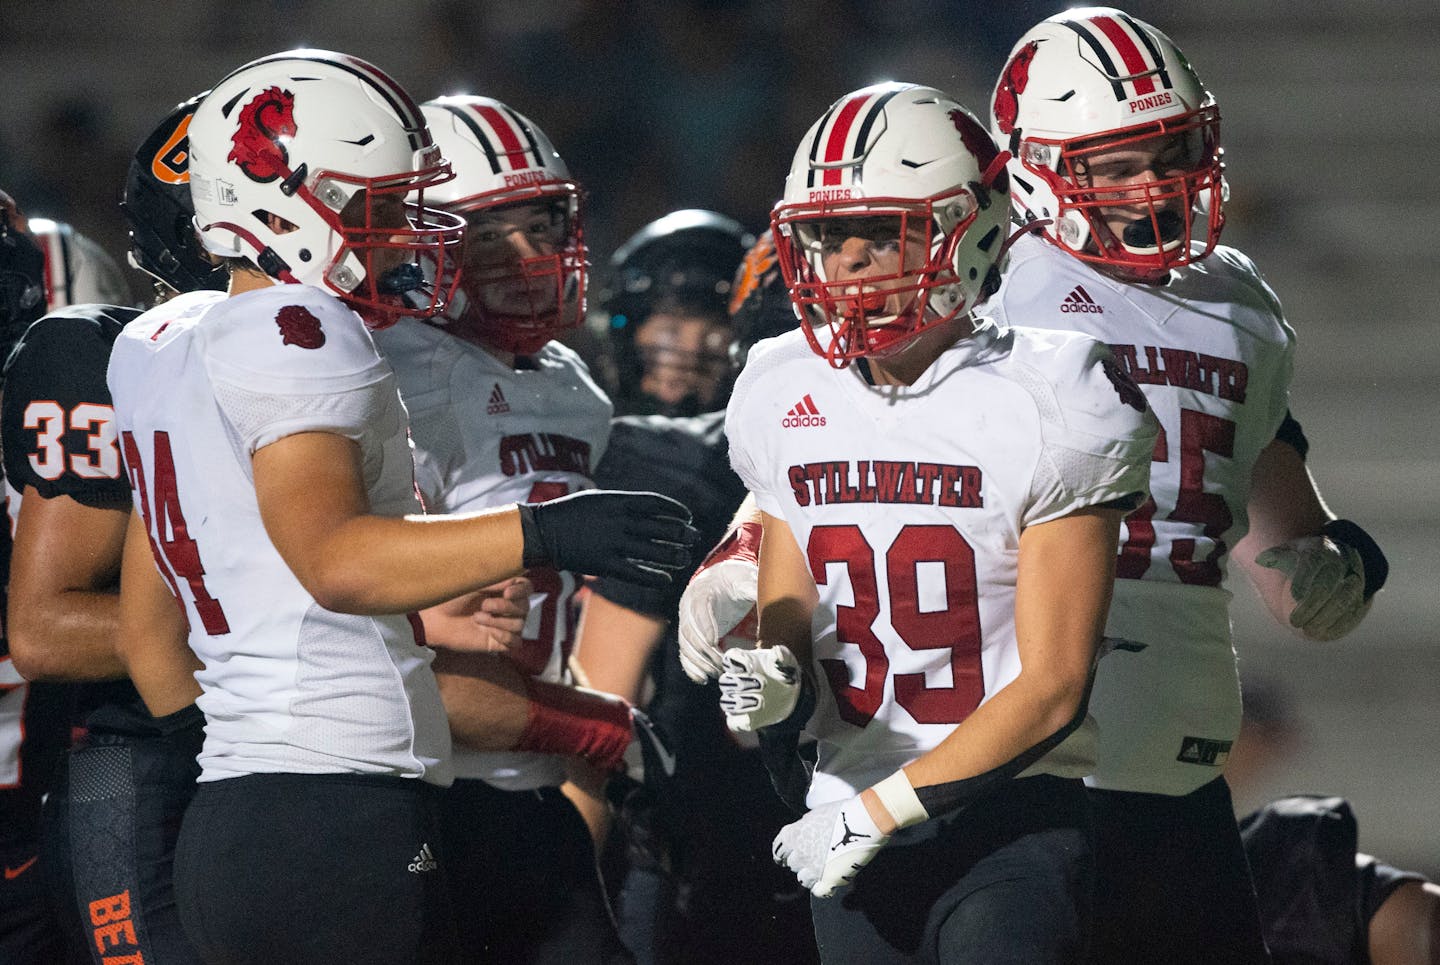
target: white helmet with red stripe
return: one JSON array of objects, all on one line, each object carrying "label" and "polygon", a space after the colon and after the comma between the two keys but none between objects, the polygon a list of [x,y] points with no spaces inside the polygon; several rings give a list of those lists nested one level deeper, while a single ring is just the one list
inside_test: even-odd
[{"label": "white helmet with red stripe", "polygon": [[583,235],[582,192],[547,136],[533,122],[500,101],[487,97],[464,95],[438,98],[421,105],[427,124],[456,174],[454,179],[427,193],[431,202],[464,217],[512,206],[550,205],[554,223],[547,241],[524,253],[484,263],[481,239],[472,231],[470,251],[460,290],[445,317],[458,334],[470,334],[515,354],[532,354],[559,332],[582,324],[585,308],[587,253]]},{"label": "white helmet with red stripe", "polygon": [[[1218,107],[1180,50],[1160,30],[1107,6],[1071,9],[1044,20],[1022,36],[1013,49],[992,97],[992,133],[1010,153],[1016,205],[1027,220],[1050,219],[1045,235],[1081,260],[1122,267],[1134,273],[1159,275],[1205,255],[1217,244],[1223,222],[1224,185]],[[1163,164],[1139,189],[1132,185],[1098,187],[1090,181],[1089,163],[1096,155],[1148,142],[1153,146],[1166,137]],[[1106,221],[1119,208],[1131,213],[1126,227],[1117,233]],[[1192,227],[1202,245],[1191,249]]]},{"label": "white helmet with red stripe", "polygon": [[450,168],[425,126],[420,109],[400,86],[372,64],[344,54],[317,50],[293,50],[252,61],[220,81],[200,104],[189,127],[190,179],[197,226],[209,252],[248,260],[281,282],[309,284],[328,289],[355,307],[372,327],[390,323],[402,315],[430,315],[442,310],[457,280],[463,220],[423,205],[424,190],[450,179]]},{"label": "white helmet with red stripe", "polygon": [[92,303],[115,305],[130,305],[134,299],[123,272],[116,261],[93,240],[75,230],[68,224],[41,218],[31,218],[28,223],[31,235],[45,256],[45,294],[47,311],[54,311],[70,305]]},{"label": "white helmet with red stripe", "polygon": [[[782,201],[771,215],[777,255],[794,303],[814,325],[829,328],[830,342],[822,346],[818,329],[802,326],[814,349],[838,367],[857,357],[888,351],[923,331],[971,311],[997,288],[1011,209],[1005,159],[981,123],[948,95],[931,87],[885,82],[843,96],[810,128],[795,153]],[[864,286],[826,277],[823,246],[828,223],[853,225],[870,218],[877,231],[899,233],[900,270],[893,275],[869,277]],[[922,232],[929,240],[923,263],[907,270],[905,240]]]}]

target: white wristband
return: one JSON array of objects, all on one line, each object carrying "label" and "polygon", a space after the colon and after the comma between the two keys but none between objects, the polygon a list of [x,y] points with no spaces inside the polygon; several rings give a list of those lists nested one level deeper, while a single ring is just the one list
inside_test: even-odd
[{"label": "white wristband", "polygon": [[872,788],[897,825],[897,829],[907,827],[928,820],[930,816],[920,801],[908,778],[902,768],[876,784]]}]

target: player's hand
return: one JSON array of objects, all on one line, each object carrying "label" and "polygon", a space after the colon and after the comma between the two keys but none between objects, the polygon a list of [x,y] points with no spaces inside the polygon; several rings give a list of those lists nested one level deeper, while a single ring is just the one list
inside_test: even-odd
[{"label": "player's hand", "polygon": [[534,587],[529,579],[522,576],[500,582],[430,608],[422,612],[428,643],[463,652],[507,652],[523,644],[523,633],[530,609],[529,600]]},{"label": "player's hand", "polygon": [[890,841],[890,835],[881,833],[859,795],[847,800],[820,806],[780,830],[772,844],[772,852],[775,862],[793,871],[801,885],[818,897],[829,897],[839,888],[850,883],[856,875]]},{"label": "player's hand", "polygon": [[690,549],[699,534],[690,525],[691,512],[677,501],[655,493],[588,490],[540,503],[520,505],[525,567],[545,566],[589,575],[613,577],[643,586],[658,587],[670,584],[673,572],[690,565]]},{"label": "player's hand", "polygon": [[718,561],[700,570],[693,576],[681,597],[679,608],[678,637],[680,662],[685,673],[694,683],[701,684],[723,673],[722,655],[729,646],[751,649],[755,646],[758,564],[751,560],[737,557]]},{"label": "player's hand", "polygon": [[795,710],[802,691],[801,671],[798,662],[788,647],[780,645],[761,649],[748,650],[738,649],[726,651],[722,657],[723,671],[719,677],[720,703],[730,730],[737,732],[751,732],[786,721]]},{"label": "player's hand", "polygon": [[1289,579],[1289,592],[1295,604],[1289,615],[1289,623],[1311,639],[1327,642],[1342,637],[1359,624],[1369,610],[1370,601],[1365,598],[1365,574],[1361,556],[1353,547],[1324,536],[1308,536],[1289,541],[1260,552],[1254,560],[1258,565],[1284,573]]}]

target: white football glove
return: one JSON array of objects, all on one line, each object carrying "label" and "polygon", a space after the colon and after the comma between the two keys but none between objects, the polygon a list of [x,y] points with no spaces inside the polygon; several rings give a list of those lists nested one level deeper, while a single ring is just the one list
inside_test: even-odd
[{"label": "white football glove", "polygon": [[800,668],[798,662],[788,647],[780,646],[751,650],[737,649],[726,651],[722,659],[724,671],[719,677],[720,703],[730,730],[737,732],[751,732],[786,720],[795,710],[802,688]]},{"label": "white football glove", "polygon": [[1257,564],[1283,573],[1289,577],[1290,593],[1295,604],[1289,615],[1289,623],[1313,640],[1330,641],[1342,637],[1360,623],[1370,608],[1370,601],[1364,598],[1365,576],[1361,556],[1354,548],[1325,536],[1308,536],[1289,541],[1262,551],[1254,558]]},{"label": "white football glove", "polygon": [[773,841],[772,854],[776,862],[794,872],[800,884],[818,897],[829,897],[839,888],[850,883],[858,872],[889,842],[891,836],[880,833],[859,795],[847,800],[820,806],[808,812],[798,820],[782,828]]},{"label": "white football glove", "polygon": [[758,564],[745,558],[729,558],[700,569],[692,578],[680,598],[678,633],[680,663],[685,673],[694,683],[701,684],[723,673],[722,654],[728,646],[753,647],[755,642],[755,602],[757,594]]}]

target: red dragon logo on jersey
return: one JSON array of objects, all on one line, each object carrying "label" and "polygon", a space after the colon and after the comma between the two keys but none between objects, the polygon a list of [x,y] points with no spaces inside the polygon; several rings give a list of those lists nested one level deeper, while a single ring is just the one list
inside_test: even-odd
[{"label": "red dragon logo on jersey", "polygon": [[280,309],[275,320],[282,334],[282,342],[287,345],[295,345],[307,349],[318,349],[326,343],[326,337],[321,327],[321,320],[305,307],[291,304]]},{"label": "red dragon logo on jersey", "polygon": [[280,139],[294,136],[298,130],[293,115],[294,95],[277,87],[270,87],[259,94],[241,110],[238,128],[232,138],[233,148],[226,161],[234,161],[248,177],[257,182],[264,183],[289,174],[288,153]]},{"label": "red dragon logo on jersey", "polygon": [[1007,66],[995,94],[993,109],[998,129],[1003,133],[1008,134],[1012,132],[1018,115],[1018,104],[1017,95],[1024,93],[1028,82],[1028,70],[1038,48],[1038,41],[1032,41],[1014,56]]},{"label": "red dragon logo on jersey", "polygon": [[1143,392],[1128,373],[1123,369],[1113,355],[1106,355],[1102,360],[1102,368],[1123,403],[1143,413],[1149,408]]}]

